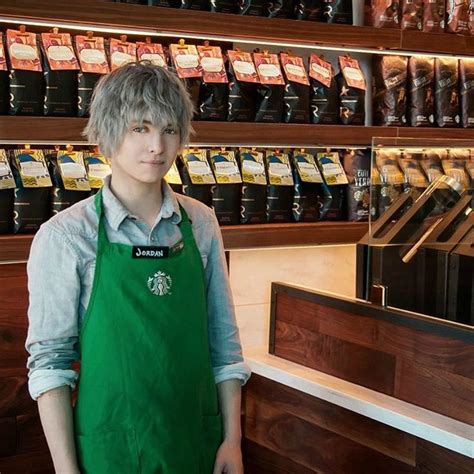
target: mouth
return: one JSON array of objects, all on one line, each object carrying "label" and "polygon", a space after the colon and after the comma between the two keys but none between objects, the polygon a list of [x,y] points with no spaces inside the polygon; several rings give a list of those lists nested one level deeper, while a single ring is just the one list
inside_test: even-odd
[{"label": "mouth", "polygon": [[141,164],[143,164],[156,167],[161,166],[163,166],[165,163],[165,161],[151,160],[147,161],[141,161]]}]

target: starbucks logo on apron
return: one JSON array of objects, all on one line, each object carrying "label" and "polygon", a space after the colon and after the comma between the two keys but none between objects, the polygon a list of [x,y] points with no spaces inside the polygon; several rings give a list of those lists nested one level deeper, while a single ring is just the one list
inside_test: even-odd
[{"label": "starbucks logo on apron", "polygon": [[172,280],[170,276],[165,273],[161,271],[157,271],[153,276],[149,277],[147,281],[147,285],[150,291],[155,295],[159,296],[163,296],[171,293]]}]

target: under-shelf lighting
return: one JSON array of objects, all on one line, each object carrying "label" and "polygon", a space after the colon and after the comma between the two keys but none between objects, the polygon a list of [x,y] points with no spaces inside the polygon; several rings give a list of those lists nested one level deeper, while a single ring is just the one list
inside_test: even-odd
[{"label": "under-shelf lighting", "polygon": [[21,24],[33,26],[54,27],[82,31],[87,31],[91,30],[95,32],[157,37],[167,37],[225,42],[249,44],[254,45],[275,46],[287,48],[298,48],[310,50],[315,50],[332,51],[344,53],[355,53],[385,55],[395,55],[421,57],[431,57],[465,59],[473,59],[473,56],[461,55],[455,55],[447,53],[437,53],[388,49],[366,48],[346,46],[337,46],[321,44],[315,44],[266,40],[254,38],[248,38],[230,37],[213,35],[195,34],[171,31],[161,31],[157,29],[136,29],[124,27],[118,28],[88,24],[79,24],[60,21],[55,22],[39,20],[20,19],[7,17],[0,17],[0,22],[15,24]]}]

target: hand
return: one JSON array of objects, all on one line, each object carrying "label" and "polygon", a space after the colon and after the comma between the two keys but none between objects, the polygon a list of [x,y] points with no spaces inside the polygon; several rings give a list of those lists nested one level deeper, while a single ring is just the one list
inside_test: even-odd
[{"label": "hand", "polygon": [[240,443],[224,441],[219,448],[217,452],[213,473],[214,474],[220,474],[224,473],[229,474],[243,474],[243,468],[242,455]]}]

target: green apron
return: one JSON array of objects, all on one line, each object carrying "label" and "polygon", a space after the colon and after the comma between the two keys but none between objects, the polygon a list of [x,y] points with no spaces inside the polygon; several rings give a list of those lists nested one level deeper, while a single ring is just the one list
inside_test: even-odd
[{"label": "green apron", "polygon": [[[98,192],[95,202],[99,219],[96,264],[92,293],[80,335],[81,369],[77,403],[74,409],[76,444],[81,473],[102,474],[171,474],[212,473],[216,452],[222,440],[222,429],[216,388],[209,354],[205,282],[201,257],[193,236],[191,224],[185,210],[181,207],[182,219],[180,227],[184,239],[170,250],[166,258],[136,258],[142,256],[149,257],[150,247],[140,249],[127,245],[109,242],[105,231],[102,204],[102,193]],[[160,256],[162,250],[152,250],[152,256]]]}]

